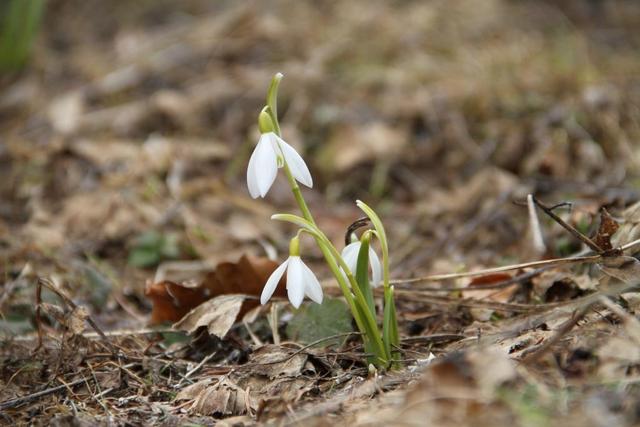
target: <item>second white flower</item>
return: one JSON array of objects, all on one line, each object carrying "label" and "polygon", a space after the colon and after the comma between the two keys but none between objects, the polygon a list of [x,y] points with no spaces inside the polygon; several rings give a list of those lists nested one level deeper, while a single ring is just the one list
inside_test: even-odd
[{"label": "second white flower", "polygon": [[299,256],[290,256],[287,260],[280,265],[271,275],[267,281],[260,298],[261,304],[266,304],[273,294],[285,270],[287,270],[287,281],[286,285],[290,302],[295,308],[299,308],[303,300],[305,295],[315,302],[321,305],[323,298],[323,293],[322,288],[318,280],[314,274],[304,263]]}]

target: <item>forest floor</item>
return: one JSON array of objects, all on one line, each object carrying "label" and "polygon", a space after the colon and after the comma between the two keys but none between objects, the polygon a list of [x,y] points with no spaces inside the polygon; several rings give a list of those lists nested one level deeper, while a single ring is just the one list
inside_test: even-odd
[{"label": "forest floor", "polygon": [[[482,1],[463,0],[343,2],[75,1],[51,0],[29,66],[20,73],[0,77],[0,423],[16,425],[278,425],[591,426],[638,425],[640,415],[640,299],[634,287],[640,283],[640,226],[640,3],[597,1]],[[304,259],[322,280],[326,303],[294,310],[281,292],[265,307],[256,302],[268,274],[285,258],[293,228],[269,219],[275,212],[297,212],[285,180],[279,177],[266,199],[251,199],[246,188],[246,165],[258,137],[257,120],[270,78],[282,71],[280,114],[284,138],[301,151],[313,173],[315,188],[302,190],[323,231],[340,246],[348,227],[362,215],[353,202],[360,198],[376,209],[387,227],[401,336],[401,368],[389,371],[370,369],[337,288],[312,241],[303,241]],[[528,193],[553,209],[559,220],[526,205]]]}]

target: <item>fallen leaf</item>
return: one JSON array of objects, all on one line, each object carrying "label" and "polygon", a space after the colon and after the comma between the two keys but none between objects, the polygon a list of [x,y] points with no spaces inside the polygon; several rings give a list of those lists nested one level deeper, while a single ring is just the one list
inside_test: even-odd
[{"label": "fallen leaf", "polygon": [[618,336],[613,336],[606,341],[596,352],[600,365],[598,369],[599,376],[604,379],[613,379],[618,380],[626,376],[630,368],[637,365],[640,361],[640,347],[632,340]]},{"label": "fallen leaf", "polygon": [[468,286],[470,287],[474,286],[478,286],[494,284],[506,281],[511,279],[513,277],[507,273],[493,273],[489,274],[483,276],[477,277],[471,280]]},{"label": "fallen leaf", "polygon": [[[347,125],[339,127],[334,131],[320,156],[321,167],[330,172],[344,172],[352,169],[356,166],[368,161],[383,159],[387,160],[397,158],[403,147],[407,144],[408,138],[406,129],[399,127],[392,127],[382,122],[373,122],[359,126]],[[341,153],[337,157],[335,153]]]},{"label": "fallen leaf", "polygon": [[85,328],[85,322],[89,315],[87,310],[83,307],[79,306],[68,312],[67,312],[62,308],[56,305],[44,302],[40,304],[40,308],[43,314],[50,316],[62,325],[74,336],[82,334]]},{"label": "fallen leaf", "polygon": [[[266,282],[273,271],[278,267],[277,263],[267,258],[247,255],[243,255],[237,263],[229,262],[223,262],[219,264],[214,271],[207,274],[203,282],[203,286],[209,290],[212,297],[225,294],[242,294],[259,297]],[[285,281],[284,276],[273,295],[282,297],[286,296]],[[256,300],[247,300],[240,313],[243,314],[258,305],[260,301]]]},{"label": "fallen leaf", "polygon": [[157,283],[148,282],[145,290],[145,294],[153,303],[150,324],[158,324],[169,321],[174,322],[179,320],[192,309],[207,300],[209,297],[207,290],[200,286],[190,287],[169,281],[164,281]]},{"label": "fallen leaf", "polygon": [[602,208],[600,218],[600,223],[598,231],[594,241],[598,247],[605,251],[609,251],[613,249],[611,241],[612,236],[617,232],[619,228],[619,224],[614,220],[606,210],[607,209]]},{"label": "fallen leaf", "polygon": [[[504,303],[510,301],[515,293],[518,292],[518,287],[514,286],[506,287],[502,289],[489,289],[477,291],[482,288],[483,285],[489,285],[499,283],[512,278],[508,273],[495,273],[475,278],[469,283],[468,287],[474,287],[473,298]],[[470,310],[474,318],[481,321],[489,321],[495,310],[484,308],[472,308]]]},{"label": "fallen leaf", "polygon": [[595,288],[596,282],[586,274],[578,275],[565,268],[543,271],[541,274],[531,279],[534,293],[538,296],[545,302],[556,302],[569,300],[584,295],[586,292]]},{"label": "fallen leaf", "polygon": [[261,347],[252,353],[250,361],[253,364],[252,371],[255,374],[266,376],[270,378],[283,377],[294,377],[300,374],[305,367],[307,360],[307,355],[303,353],[299,353],[293,354],[294,350],[275,345],[269,344]]},{"label": "fallen leaf", "polygon": [[640,281],[640,261],[634,257],[624,256],[604,257],[599,265],[602,271],[609,277],[618,280],[601,280],[601,284],[600,288],[605,292],[615,294],[623,291],[633,286],[637,286]]},{"label": "fallen leaf", "polygon": [[[238,262],[222,262],[212,271],[208,273],[202,281],[194,286],[187,283],[180,284],[166,280],[162,282],[148,284],[145,293],[153,302],[153,306],[150,324],[156,324],[167,322],[176,322],[191,310],[209,299],[222,295],[233,294],[240,294],[257,297],[261,294],[264,285],[273,271],[277,268],[278,264],[266,258],[243,255]],[[259,300],[255,299],[245,299],[238,314],[242,315],[259,305]],[[283,277],[273,295],[282,297],[286,296],[285,276]]]},{"label": "fallen leaf", "polygon": [[223,378],[213,384],[210,379],[204,380],[187,387],[178,393],[175,400],[194,400],[188,412],[203,415],[241,415],[250,413],[258,407],[247,391],[245,391],[227,378]]},{"label": "fallen leaf", "polygon": [[199,327],[206,327],[210,334],[214,335],[220,338],[224,338],[235,322],[246,296],[242,295],[223,295],[209,300],[193,309],[183,317],[180,321],[173,325],[174,329],[184,331],[190,334],[194,333]]},{"label": "fallen leaf", "polygon": [[78,335],[82,334],[85,328],[86,319],[90,316],[86,308],[82,306],[78,306],[72,310],[67,317],[67,326],[70,331],[73,335]]},{"label": "fallen leaf", "polygon": [[212,383],[212,379],[209,378],[199,381],[184,388],[176,395],[175,399],[176,401],[191,400],[195,399]]},{"label": "fallen leaf", "polygon": [[397,413],[401,413],[405,423],[413,425],[435,425],[442,426],[465,425],[470,419],[474,419],[474,425],[505,425],[507,420],[501,419],[502,415],[491,410],[497,403],[496,389],[517,377],[514,363],[505,352],[497,347],[485,347],[466,352],[457,352],[435,360],[427,366],[421,379],[408,391],[404,403]]}]

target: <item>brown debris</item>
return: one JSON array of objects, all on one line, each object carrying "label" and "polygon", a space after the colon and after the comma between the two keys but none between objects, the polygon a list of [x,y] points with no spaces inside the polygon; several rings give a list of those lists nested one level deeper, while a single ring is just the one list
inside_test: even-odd
[{"label": "brown debris", "polygon": [[[638,425],[638,297],[639,175],[640,103],[638,54],[640,14],[639,2],[509,1],[436,0],[428,2],[209,2],[136,2],[87,0],[83,2],[48,1],[29,65],[0,79],[0,423],[19,425],[397,425],[560,425],[567,426]],[[319,225],[336,244],[360,214],[351,200],[362,197],[377,207],[387,227],[401,336],[401,369],[390,371],[368,369],[359,335],[345,337],[344,346],[302,346],[286,333],[294,309],[277,298],[262,310],[257,301],[269,274],[284,257],[294,228],[269,219],[274,212],[297,212],[285,180],[278,176],[267,198],[252,200],[246,191],[245,166],[259,134],[255,122],[269,80],[276,70],[285,73],[280,100],[283,137],[302,152],[314,177],[314,190],[301,189]],[[176,236],[180,249],[176,257],[162,255],[154,282],[144,285],[155,272],[128,260],[138,235]],[[527,211],[520,203],[529,193],[548,203],[569,202],[572,209],[549,209],[558,219],[539,215],[534,236],[544,236],[545,250],[532,242]],[[326,297],[341,295],[310,238],[302,239],[304,259],[322,280]],[[186,267],[181,274],[164,274],[175,265]],[[161,328],[161,322],[179,322],[177,329]],[[286,296],[285,283],[280,283],[275,296]]]},{"label": "brown debris", "polygon": [[224,338],[235,322],[245,299],[245,295],[223,295],[211,299],[193,309],[173,326],[175,329],[185,331],[192,334],[200,327],[205,327],[210,334],[220,338]]},{"label": "brown debris", "polygon": [[[152,300],[153,306],[150,324],[159,324],[167,321],[176,322],[181,319],[190,311],[204,302],[221,295],[234,294],[241,294],[253,297],[259,297],[268,278],[277,267],[277,263],[266,258],[243,255],[238,262],[222,262],[212,271],[206,274],[205,278],[198,285],[194,286],[188,283],[180,284],[165,280],[159,283],[148,283],[145,292],[146,296]],[[246,298],[241,309],[237,314],[241,316],[257,306],[258,302],[256,298]],[[283,277],[274,294],[276,296],[285,296],[286,292],[284,284],[287,278]]]}]

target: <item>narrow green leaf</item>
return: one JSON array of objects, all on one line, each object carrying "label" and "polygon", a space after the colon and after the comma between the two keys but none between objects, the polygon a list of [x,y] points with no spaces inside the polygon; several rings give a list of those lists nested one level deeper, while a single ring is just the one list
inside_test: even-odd
[{"label": "narrow green leaf", "polygon": [[373,316],[375,316],[375,308],[372,290],[369,279],[369,259],[370,237],[371,233],[366,231],[362,237],[360,249],[358,255],[356,271],[356,280],[365,298],[368,307]]},{"label": "narrow green leaf", "polygon": [[397,322],[397,317],[394,296],[394,288],[390,287],[389,291],[385,296],[385,303],[383,319],[383,339],[385,346],[385,348],[391,356],[391,360],[398,360],[400,355],[399,351],[397,349],[399,346],[399,336]]},{"label": "narrow green leaf", "polygon": [[10,70],[20,68],[26,61],[34,38],[38,30],[40,21],[44,8],[44,0],[6,0],[0,3],[0,70]]},{"label": "narrow green leaf", "polygon": [[[367,327],[366,333],[362,335],[364,350],[367,355],[367,363],[372,363],[376,366],[384,366],[386,359],[385,354],[381,354],[379,350],[385,350],[382,348],[378,348],[369,333]],[[360,317],[365,317],[364,308],[361,304],[356,303],[355,305]],[[375,332],[379,334],[378,330]]]},{"label": "narrow green leaf", "polygon": [[393,308],[392,293],[386,292],[384,298],[383,326],[383,341],[386,353],[391,355],[392,327],[391,322],[392,324]]},{"label": "narrow green leaf", "polygon": [[358,200],[356,204],[369,218],[373,225],[380,243],[382,251],[383,276],[384,292],[383,325],[383,341],[385,349],[390,358],[398,351],[392,351],[392,347],[398,345],[399,339],[393,289],[389,284],[389,260],[388,243],[385,230],[382,222],[376,212],[362,201]]},{"label": "narrow green leaf", "polygon": [[387,257],[387,265],[385,269],[383,265],[384,271],[388,271],[388,244],[385,230],[381,220],[374,210],[367,205],[363,202],[357,199],[356,203],[359,208],[368,216],[371,221],[378,235],[383,255],[383,259]]}]

